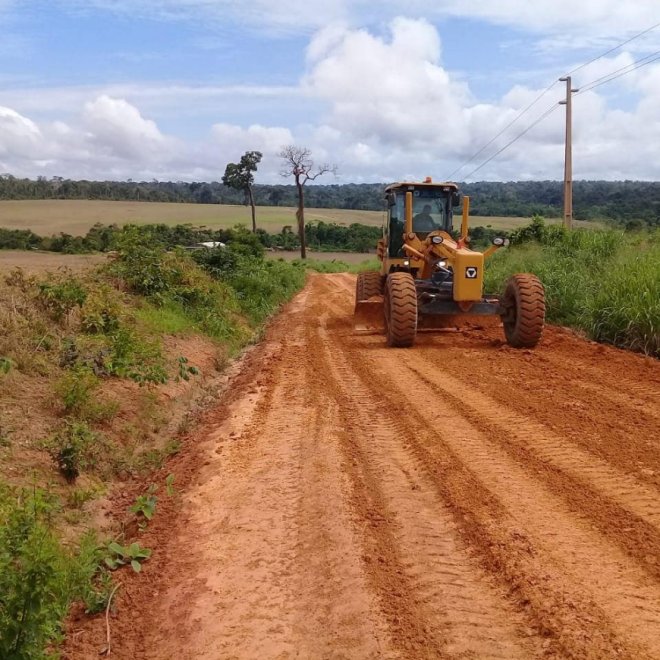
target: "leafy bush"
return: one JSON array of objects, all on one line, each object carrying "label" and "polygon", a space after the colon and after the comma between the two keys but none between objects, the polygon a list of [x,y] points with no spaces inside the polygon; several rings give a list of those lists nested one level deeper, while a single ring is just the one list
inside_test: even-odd
[{"label": "leafy bush", "polygon": [[244,314],[255,324],[259,324],[275,311],[280,305],[288,300],[304,285],[305,277],[305,269],[297,265],[283,261],[244,258],[239,260],[235,270],[224,276],[225,281],[235,290],[240,307]]},{"label": "leafy bush", "polygon": [[90,429],[86,422],[66,420],[55,434],[46,441],[46,446],[58,469],[68,481],[74,481],[79,475],[81,471],[96,466],[102,450],[100,436]]},{"label": "leafy bush", "polygon": [[98,378],[90,368],[84,365],[77,365],[72,369],[67,371],[64,375],[55,385],[55,391],[62,403],[64,413],[76,419],[89,422],[98,422],[107,420],[114,416],[118,408],[117,404],[113,402],[105,402],[100,400],[96,392],[100,382]]},{"label": "leafy bush", "polygon": [[27,250],[39,247],[42,239],[30,230],[23,230],[0,228],[0,249],[6,249]]},{"label": "leafy bush", "polygon": [[86,297],[81,308],[81,326],[84,332],[95,334],[109,334],[117,331],[120,327],[122,314],[122,302],[117,291],[104,283],[100,283]]},{"label": "leafy bush", "polygon": [[100,557],[93,534],[84,535],[77,553],[65,550],[59,542],[53,528],[53,517],[57,504],[47,492],[37,489],[13,490],[0,483],[0,657],[7,660],[37,660],[49,657],[45,649],[49,643],[58,641],[61,637],[60,624],[73,600],[82,599],[90,611],[97,611],[106,605],[107,585],[99,571]]},{"label": "leafy bush", "polygon": [[38,284],[38,298],[43,308],[47,310],[55,320],[59,321],[65,318],[71,311],[77,307],[81,308],[85,302],[87,295],[87,290],[81,282],[70,274],[66,274],[55,281],[43,281]]}]

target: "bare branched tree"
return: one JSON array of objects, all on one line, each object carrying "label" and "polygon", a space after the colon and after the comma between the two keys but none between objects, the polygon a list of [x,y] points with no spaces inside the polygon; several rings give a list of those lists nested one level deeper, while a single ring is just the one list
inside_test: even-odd
[{"label": "bare branched tree", "polygon": [[308,181],[313,181],[323,174],[330,173],[336,174],[337,167],[326,163],[315,166],[311,156],[311,149],[291,145],[283,148],[278,156],[285,162],[280,174],[285,177],[293,176],[296,184],[298,200],[298,207],[296,213],[302,260],[306,258],[305,222],[304,215],[304,187]]}]

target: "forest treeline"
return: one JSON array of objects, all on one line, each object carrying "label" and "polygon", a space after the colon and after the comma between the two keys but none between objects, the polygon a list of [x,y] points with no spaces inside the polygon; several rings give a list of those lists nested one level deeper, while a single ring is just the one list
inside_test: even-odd
[{"label": "forest treeline", "polygon": [[[244,204],[244,194],[217,182],[101,181],[71,180],[60,177],[31,179],[21,179],[5,174],[0,176],[0,200],[40,199],[80,199],[130,201]],[[624,181],[575,181],[574,186],[574,215],[578,220],[609,219],[623,224],[633,221],[641,221],[650,225],[660,225],[660,182]],[[555,181],[531,181],[527,182],[481,182],[460,184],[462,191],[471,197],[471,211],[473,215],[527,217],[538,214],[547,217],[560,217],[562,213],[562,183]],[[365,210],[382,210],[384,184],[327,184],[306,186],[306,203],[307,207]],[[261,206],[295,206],[297,202],[295,185],[254,184],[255,203]]]}]

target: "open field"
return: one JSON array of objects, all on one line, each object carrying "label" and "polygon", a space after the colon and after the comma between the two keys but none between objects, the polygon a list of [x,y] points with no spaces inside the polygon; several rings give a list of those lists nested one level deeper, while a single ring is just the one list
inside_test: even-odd
[{"label": "open field", "polygon": [[[80,271],[102,263],[106,258],[105,254],[72,255],[35,251],[0,250],[0,272],[5,272],[19,267],[30,273],[41,273],[66,268],[75,271]],[[341,261],[352,265],[361,263],[373,256],[365,253],[329,252],[314,252],[308,250],[308,259],[320,261]],[[266,253],[267,258],[276,259],[282,258],[287,261],[292,261],[300,257],[298,251],[275,251]]]},{"label": "open field", "polygon": [[[660,367],[657,361],[586,341],[568,331],[549,326],[537,350],[519,351],[504,345],[501,328],[493,326],[419,336],[414,350],[386,349],[383,335],[355,336],[351,327],[355,279],[349,275],[312,275],[304,291],[272,323],[263,342],[239,364],[225,396],[161,474],[175,473],[181,506],[159,512],[139,541],[155,552],[138,577],[124,573],[112,622],[113,657],[122,658],[411,658],[660,658],[660,410]],[[97,616],[87,628],[70,637],[66,658],[97,658],[106,638],[105,621]]]},{"label": "open field", "polygon": [[47,252],[10,250],[0,250],[0,272],[5,272],[19,267],[30,273],[38,273],[56,270],[60,268],[65,268],[75,271],[80,271],[103,262],[107,256],[103,254],[69,255]]},{"label": "open field", "polygon": [[[220,205],[69,200],[22,200],[18,201],[0,201],[0,227],[16,229],[30,229],[38,234],[47,236],[61,232],[76,235],[83,235],[95,223],[123,225],[129,223],[141,224],[162,223],[171,225],[185,223],[221,228],[231,227],[239,223],[251,226],[250,207],[226,205]],[[383,218],[383,212],[334,209],[317,209],[311,208],[306,210],[306,221],[335,222],[346,225],[356,222],[363,224],[381,226]],[[276,234],[284,225],[295,225],[295,209],[288,207],[257,207],[258,226]],[[512,229],[529,223],[529,218],[495,217],[475,217],[470,220],[473,226],[480,225],[503,229]],[[593,227],[594,223],[579,223],[575,224]],[[550,223],[560,221],[550,219]]]}]

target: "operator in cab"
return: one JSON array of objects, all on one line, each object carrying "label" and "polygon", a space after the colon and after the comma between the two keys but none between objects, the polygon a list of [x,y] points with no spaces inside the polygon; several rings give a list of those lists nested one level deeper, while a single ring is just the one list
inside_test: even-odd
[{"label": "operator in cab", "polygon": [[435,230],[437,227],[431,214],[432,208],[430,204],[424,204],[422,211],[413,217],[413,231],[427,233]]}]

